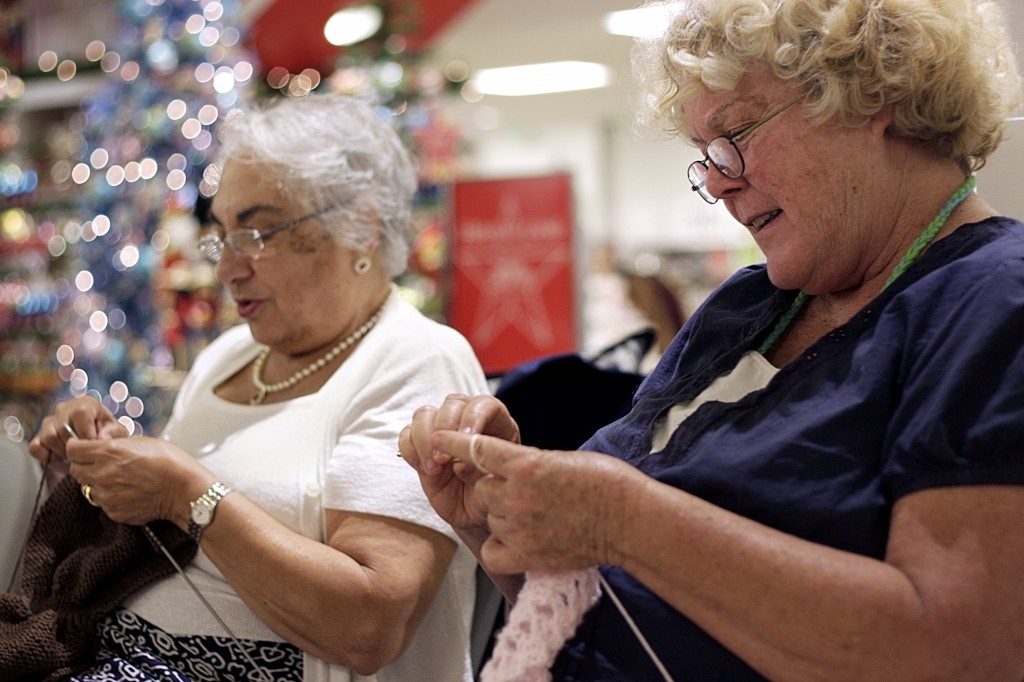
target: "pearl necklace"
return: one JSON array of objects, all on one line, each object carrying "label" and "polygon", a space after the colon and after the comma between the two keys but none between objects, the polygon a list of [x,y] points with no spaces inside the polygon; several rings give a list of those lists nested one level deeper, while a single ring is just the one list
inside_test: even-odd
[{"label": "pearl necklace", "polygon": [[373,328],[380,317],[384,305],[359,328],[331,349],[323,356],[285,380],[270,384],[265,384],[261,378],[263,367],[271,349],[267,346],[261,350],[253,365],[252,374],[252,380],[257,392],[249,401],[250,405],[262,404],[268,395],[291,387],[321,369],[343,352],[357,342]]}]

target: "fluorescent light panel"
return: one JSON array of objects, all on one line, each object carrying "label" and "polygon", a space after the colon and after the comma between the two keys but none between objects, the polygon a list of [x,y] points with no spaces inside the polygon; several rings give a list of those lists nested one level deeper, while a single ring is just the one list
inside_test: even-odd
[{"label": "fluorescent light panel", "polygon": [[324,31],[325,38],[332,44],[338,46],[352,45],[373,36],[380,29],[383,19],[381,9],[374,5],[364,5],[347,8],[339,11],[332,15],[325,24]]},{"label": "fluorescent light panel", "polygon": [[656,6],[630,10],[611,12],[605,15],[603,25],[606,32],[616,35],[621,35],[639,38],[653,38],[661,35],[668,26],[670,15],[670,9],[663,6]]},{"label": "fluorescent light panel", "polygon": [[482,94],[506,96],[525,96],[599,88],[608,86],[612,80],[609,68],[597,63],[573,61],[561,61],[499,68],[483,69],[475,73],[471,79],[471,86]]}]

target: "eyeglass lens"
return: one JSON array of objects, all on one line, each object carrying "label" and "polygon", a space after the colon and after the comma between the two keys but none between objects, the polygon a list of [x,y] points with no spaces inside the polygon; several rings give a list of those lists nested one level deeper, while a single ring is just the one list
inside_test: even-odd
[{"label": "eyeglass lens", "polygon": [[706,152],[709,159],[724,176],[731,178],[739,178],[744,172],[744,161],[734,143],[727,138],[719,137],[710,142]]},{"label": "eyeglass lens", "polygon": [[202,254],[209,260],[216,263],[221,259],[225,246],[232,248],[235,252],[244,257],[254,257],[264,250],[263,238],[258,230],[253,229],[234,232],[225,238],[215,235],[210,235],[202,238],[199,242],[199,248]]},{"label": "eyeglass lens", "polygon": [[718,200],[708,192],[706,185],[709,163],[713,163],[722,174],[730,178],[737,178],[743,175],[744,167],[744,162],[738,150],[732,141],[725,137],[719,137],[712,140],[708,145],[706,152],[707,160],[702,162],[694,162],[689,166],[687,175],[692,187],[707,201],[713,203]]},{"label": "eyeglass lens", "polygon": [[220,237],[215,235],[208,235],[201,238],[198,243],[198,248],[201,254],[209,261],[216,263],[220,260],[224,247],[224,243]]}]

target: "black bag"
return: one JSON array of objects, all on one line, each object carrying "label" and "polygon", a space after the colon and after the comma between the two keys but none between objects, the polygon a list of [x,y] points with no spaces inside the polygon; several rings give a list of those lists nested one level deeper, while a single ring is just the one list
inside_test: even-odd
[{"label": "black bag", "polygon": [[505,404],[518,425],[522,444],[548,449],[575,450],[599,429],[625,415],[631,408],[633,395],[645,376],[638,371],[640,361],[653,343],[654,331],[645,330],[613,345],[589,359],[575,353],[554,355],[524,363],[503,374],[494,395]]}]

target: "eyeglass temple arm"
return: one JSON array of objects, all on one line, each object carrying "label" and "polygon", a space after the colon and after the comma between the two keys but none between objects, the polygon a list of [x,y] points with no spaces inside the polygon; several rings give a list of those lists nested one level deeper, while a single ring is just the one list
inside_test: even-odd
[{"label": "eyeglass temple arm", "polygon": [[262,233],[260,233],[260,238],[264,239],[290,228],[294,227],[303,222],[320,216],[339,207],[337,204],[330,204],[293,220],[285,224]]},{"label": "eyeglass temple arm", "polygon": [[752,133],[760,127],[780,114],[794,104],[805,97],[805,92],[797,96],[764,118],[749,127],[730,139],[731,143],[742,139]]}]

